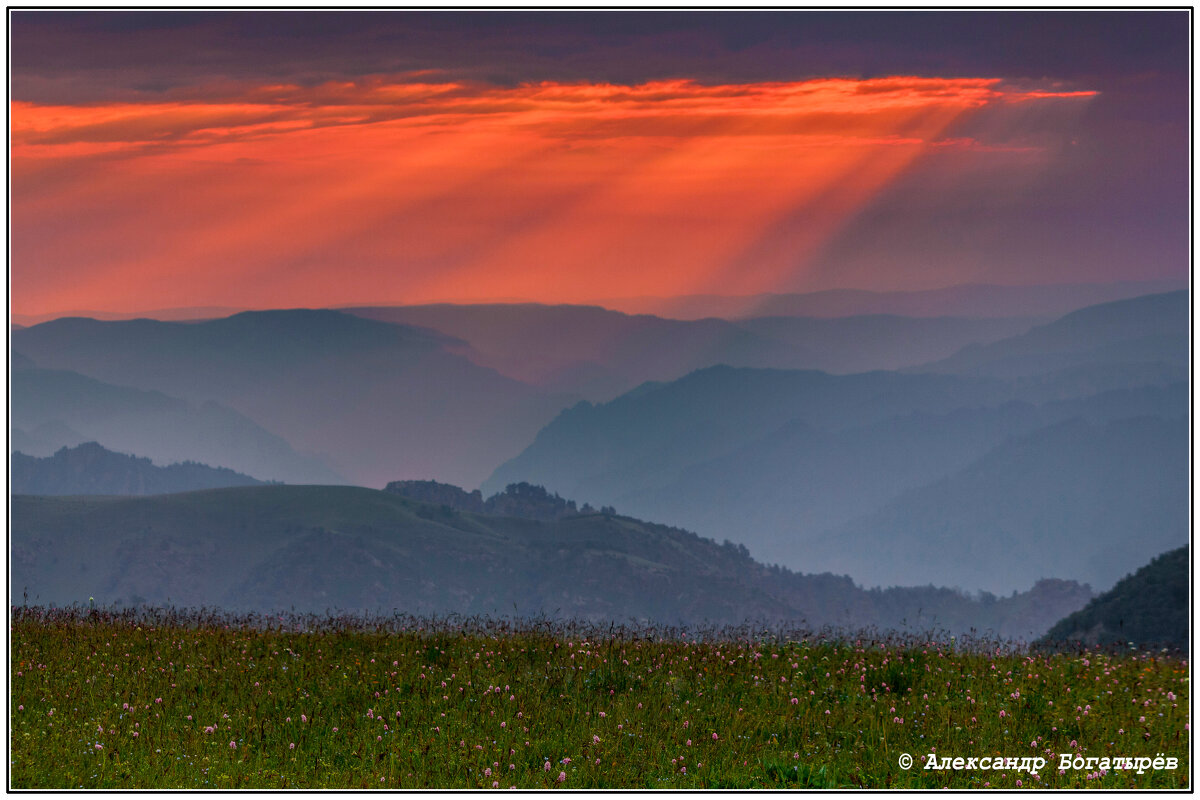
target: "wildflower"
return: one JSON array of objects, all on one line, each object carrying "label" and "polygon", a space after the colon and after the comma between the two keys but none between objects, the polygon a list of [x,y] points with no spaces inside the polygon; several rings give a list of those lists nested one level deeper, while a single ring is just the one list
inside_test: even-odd
[{"label": "wildflower", "polygon": [[296,745],[295,744],[294,742],[291,742],[289,746],[290,751],[291,750],[294,750]]},{"label": "wildflower", "polygon": [[232,739],[229,743],[229,748],[235,750],[237,749],[237,745],[235,741]]},{"label": "wildflower", "polygon": [[549,772],[551,769],[551,763],[547,760],[544,765],[544,771]]},{"label": "wildflower", "polygon": [[557,781],[560,783],[565,782],[566,778],[566,776],[565,772],[560,772]]}]

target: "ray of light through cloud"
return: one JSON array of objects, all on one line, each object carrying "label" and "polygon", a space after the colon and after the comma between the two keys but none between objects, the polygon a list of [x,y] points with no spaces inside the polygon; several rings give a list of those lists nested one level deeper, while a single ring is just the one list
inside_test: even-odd
[{"label": "ray of light through cloud", "polygon": [[635,84],[540,82],[507,87],[410,74],[301,85],[240,83],[164,94],[153,101],[58,105],[19,101],[11,104],[14,291],[21,312],[128,306],[140,297],[159,306],[236,303],[250,307],[512,298],[586,303],[602,282],[632,296],[714,291],[742,295],[802,284],[814,258],[864,207],[918,164],[950,150],[973,165],[1036,173],[1055,153],[1038,117],[1078,113],[1097,93],[1082,87],[1010,84],[995,78],[892,77],[728,84],[667,80]]}]

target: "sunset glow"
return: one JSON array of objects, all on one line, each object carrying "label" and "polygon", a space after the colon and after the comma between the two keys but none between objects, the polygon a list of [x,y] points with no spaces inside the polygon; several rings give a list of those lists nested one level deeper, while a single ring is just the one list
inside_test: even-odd
[{"label": "sunset glow", "polygon": [[687,79],[632,84],[546,82],[504,87],[410,74],[306,85],[220,85],[176,92],[153,101],[54,106],[23,101],[11,104],[14,312],[217,305],[267,307],[514,298],[552,302],[587,302],[601,295],[744,294],[803,286],[810,260],[874,198],[922,161],[949,152],[1033,176],[1056,156],[1044,142],[1023,140],[1021,126],[1037,115],[1075,114],[1098,93],[1072,88],[1009,85],[999,79],[883,78],[707,85]]}]

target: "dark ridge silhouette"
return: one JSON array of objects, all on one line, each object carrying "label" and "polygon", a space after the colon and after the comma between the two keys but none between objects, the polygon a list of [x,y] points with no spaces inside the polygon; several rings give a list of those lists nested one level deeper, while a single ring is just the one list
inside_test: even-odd
[{"label": "dark ridge silhouette", "polygon": [[193,462],[176,463],[163,467],[154,466],[150,459],[113,452],[93,441],[71,448],[62,448],[51,457],[37,458],[18,452],[11,457],[10,485],[12,494],[50,495],[154,495],[224,487],[260,485],[264,482],[226,468],[216,468]]},{"label": "dark ridge silhouette", "polygon": [[457,511],[466,511],[476,513],[484,513],[484,502],[480,489],[468,492],[457,486],[430,480],[406,480],[389,482],[383,491],[431,505],[444,506]]},{"label": "dark ridge silhouette", "polygon": [[[395,481],[387,485],[384,491],[426,503],[445,506],[453,510],[537,520],[552,521],[578,514],[596,513],[586,502],[581,508],[577,508],[575,501],[562,499],[557,493],[552,495],[542,487],[525,483],[509,484],[503,492],[496,493],[484,501],[479,489],[469,493],[458,487],[433,481]],[[600,513],[615,514],[615,509],[606,506]]]},{"label": "dark ridge silhouette", "polygon": [[1144,566],[1121,580],[1110,590],[1096,597],[1083,608],[1055,624],[1038,643],[1052,647],[1130,645],[1152,648],[1163,646],[1186,650],[1190,645],[1189,612],[1191,607],[1189,586],[1190,548],[1182,547],[1159,555]]}]

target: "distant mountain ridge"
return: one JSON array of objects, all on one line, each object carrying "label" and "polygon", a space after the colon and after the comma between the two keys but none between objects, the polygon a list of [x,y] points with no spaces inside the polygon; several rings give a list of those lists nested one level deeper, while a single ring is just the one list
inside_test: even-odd
[{"label": "distant mountain ridge", "polygon": [[1026,333],[993,343],[970,345],[953,356],[918,369],[934,372],[1009,377],[1035,374],[1087,363],[1136,362],[1160,361],[1186,367],[1188,357],[1189,291],[1176,291],[1121,300],[1078,310],[1050,323],[1035,327]]},{"label": "distant mountain ridge", "polygon": [[1009,286],[989,284],[965,284],[936,289],[900,291],[878,291],[855,289],[835,289],[793,294],[765,294],[736,297],[697,295],[667,298],[655,297],[609,299],[600,303],[608,307],[634,313],[652,313],[680,319],[693,319],[711,316],[733,319],[778,315],[793,316],[834,317],[868,314],[899,314],[909,316],[954,316],[999,317],[1019,315],[1059,316],[1083,307],[1125,298],[1180,289],[1187,286],[1186,279],[1032,286]]},{"label": "distant mountain ridge", "polygon": [[70,448],[64,447],[48,458],[36,458],[16,451],[10,459],[10,486],[13,494],[47,495],[153,495],[225,487],[262,485],[262,481],[226,468],[216,468],[193,462],[176,463],[163,467],[155,467],[150,459],[113,452],[93,441]]},{"label": "distant mountain ridge", "polygon": [[593,306],[521,304],[505,305],[442,305],[342,308],[359,317],[440,331],[469,345],[455,350],[473,361],[510,377],[550,389],[578,393],[590,400],[607,400],[648,380],[673,380],[697,369],[721,364],[738,367],[818,369],[841,373],[912,366],[948,356],[967,344],[992,341],[1024,331],[1046,317],[984,319],[883,316],[835,318],[780,317],[731,321],[713,318],[683,321],[646,315],[631,315]]},{"label": "distant mountain ridge", "polygon": [[1069,581],[1042,581],[1029,592],[1009,597],[973,596],[933,587],[864,592],[843,576],[798,574],[758,564],[733,543],[718,544],[682,530],[603,513],[569,515],[551,522],[500,514],[474,514],[358,487],[264,486],[134,498],[56,498],[19,495],[12,498],[11,573],[14,601],[28,591],[30,602],[64,604],[85,601],[217,606],[233,610],[354,610],[571,617],[600,621],[652,620],[661,624],[739,624],[747,621],[786,622],[791,625],[865,627],[988,633],[1029,640],[1092,597],[1089,589]]}]

